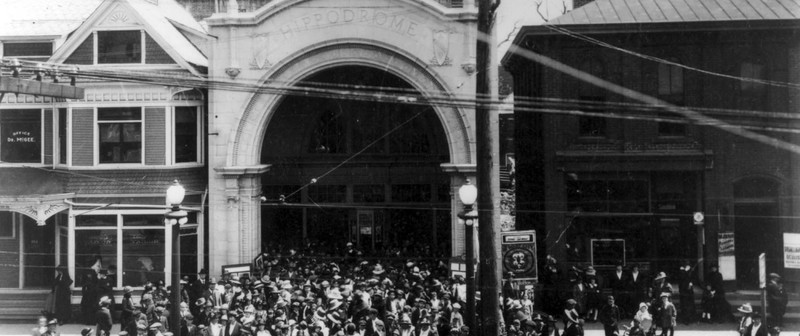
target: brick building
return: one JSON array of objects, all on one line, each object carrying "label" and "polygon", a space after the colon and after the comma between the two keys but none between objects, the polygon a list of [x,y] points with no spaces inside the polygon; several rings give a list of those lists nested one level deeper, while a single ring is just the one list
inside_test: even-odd
[{"label": "brick building", "polygon": [[[794,117],[780,114],[800,110],[800,92],[794,83],[800,83],[800,9],[796,2],[735,0],[714,2],[688,2],[672,0],[597,0],[584,5],[542,26],[527,26],[516,36],[515,46],[503,61],[515,78],[518,229],[533,228],[541,232],[540,256],[553,255],[562,263],[610,267],[617,263],[638,264],[652,272],[675,273],[682,259],[697,265],[700,273],[711,264],[719,264],[726,280],[736,280],[737,288],[754,288],[758,282],[758,254],[766,251],[767,271],[785,274],[790,282],[799,278],[796,269],[784,267],[783,234],[800,231],[796,218],[800,212],[800,168],[797,153],[731,134],[723,128],[686,122],[685,116],[647,105],[577,79],[514,54],[515,50],[530,50],[616,84],[717,119],[722,124],[746,125],[758,134],[796,145],[800,139],[792,133],[780,132],[776,128],[797,126]],[[552,98],[567,106],[564,110],[588,112],[592,115],[545,114],[528,111],[533,106],[519,97]],[[694,225],[693,212],[705,213],[704,225]],[[637,57],[633,53],[653,56],[660,60]],[[773,81],[767,84],[738,78]]]}]

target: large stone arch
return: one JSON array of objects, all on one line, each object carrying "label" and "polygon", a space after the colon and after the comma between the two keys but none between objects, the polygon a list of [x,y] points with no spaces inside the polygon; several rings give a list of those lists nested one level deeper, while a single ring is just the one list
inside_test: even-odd
[{"label": "large stone arch", "polygon": [[[300,50],[275,66],[259,80],[260,85],[267,85],[271,81],[284,84],[297,82],[317,72],[334,67],[348,65],[357,65],[377,68],[388,72],[406,81],[423,95],[433,92],[451,95],[453,91],[425,63],[409,54],[378,41],[353,39],[342,39],[323,43]],[[236,129],[229,140],[228,156],[226,159],[228,167],[251,166],[259,164],[262,142],[268,125],[282,100],[280,95],[255,92],[250,98]],[[432,105],[445,131],[451,163],[456,164],[469,164],[473,162],[474,135],[469,132],[469,120],[465,111],[455,106]]]}]

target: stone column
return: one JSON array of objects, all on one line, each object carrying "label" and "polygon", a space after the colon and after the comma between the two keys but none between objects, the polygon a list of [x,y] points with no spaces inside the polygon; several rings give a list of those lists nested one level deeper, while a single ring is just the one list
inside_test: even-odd
[{"label": "stone column", "polygon": [[220,221],[220,217],[214,216],[217,221],[209,223],[210,229],[210,251],[212,261],[210,266],[213,271],[226,264],[250,263],[261,251],[261,175],[270,169],[271,165],[258,165],[254,166],[246,166],[215,168],[216,172],[224,178],[224,196],[226,203],[224,210],[224,220]]},{"label": "stone column", "polygon": [[[458,216],[459,212],[463,211],[463,205],[460,201],[458,195],[458,189],[469,179],[472,184],[476,186],[476,168],[475,164],[454,164],[448,163],[440,165],[444,171],[450,175],[451,214],[451,256],[462,256],[465,252],[465,235],[464,224],[460,223]],[[478,252],[478,245],[475,241],[475,251]],[[474,236],[477,241],[477,231]]]}]

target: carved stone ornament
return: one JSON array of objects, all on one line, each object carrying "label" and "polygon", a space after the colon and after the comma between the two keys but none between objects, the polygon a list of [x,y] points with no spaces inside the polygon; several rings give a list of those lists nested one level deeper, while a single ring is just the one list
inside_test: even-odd
[{"label": "carved stone ornament", "polygon": [[60,212],[69,208],[69,205],[64,203],[56,204],[41,203],[43,204],[13,206],[13,205],[9,206],[9,210],[20,213],[33,219],[34,219],[39,226],[44,226],[47,219]]},{"label": "carved stone ornament", "polygon": [[129,21],[129,17],[128,17],[127,13],[120,11],[115,11],[109,16],[108,21],[108,22],[115,23],[125,23]]},{"label": "carved stone ornament", "polygon": [[465,63],[461,65],[462,69],[469,75],[471,75],[475,73],[477,69],[477,65],[474,63]]},{"label": "carved stone ornament", "polygon": [[430,61],[431,65],[438,66],[448,66],[453,63],[449,57],[450,39],[451,31],[444,29],[441,30],[433,30],[431,36],[432,34],[432,41],[433,57]]},{"label": "carved stone ornament", "polygon": [[232,79],[234,79],[241,73],[241,69],[237,67],[229,67],[225,69],[225,73]]}]

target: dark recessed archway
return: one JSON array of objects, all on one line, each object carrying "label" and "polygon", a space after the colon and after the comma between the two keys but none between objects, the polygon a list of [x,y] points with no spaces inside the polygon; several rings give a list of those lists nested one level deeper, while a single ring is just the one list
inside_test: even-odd
[{"label": "dark recessed archway", "polygon": [[[261,178],[265,196],[271,200],[286,195],[287,205],[266,205],[262,210],[262,234],[266,249],[287,248],[305,241],[317,242],[323,249],[342,248],[345,241],[352,241],[365,250],[378,250],[402,246],[409,241],[426,242],[418,245],[447,256],[450,251],[450,177],[440,169],[440,164],[451,162],[445,129],[431,106],[381,102],[369,98],[302,96],[288,96],[280,103],[267,127],[262,145],[261,162],[271,164],[273,168]],[[409,83],[386,71],[366,66],[339,66],[317,72],[300,82],[299,86],[348,89],[381,88],[384,93],[415,93]]]}]

